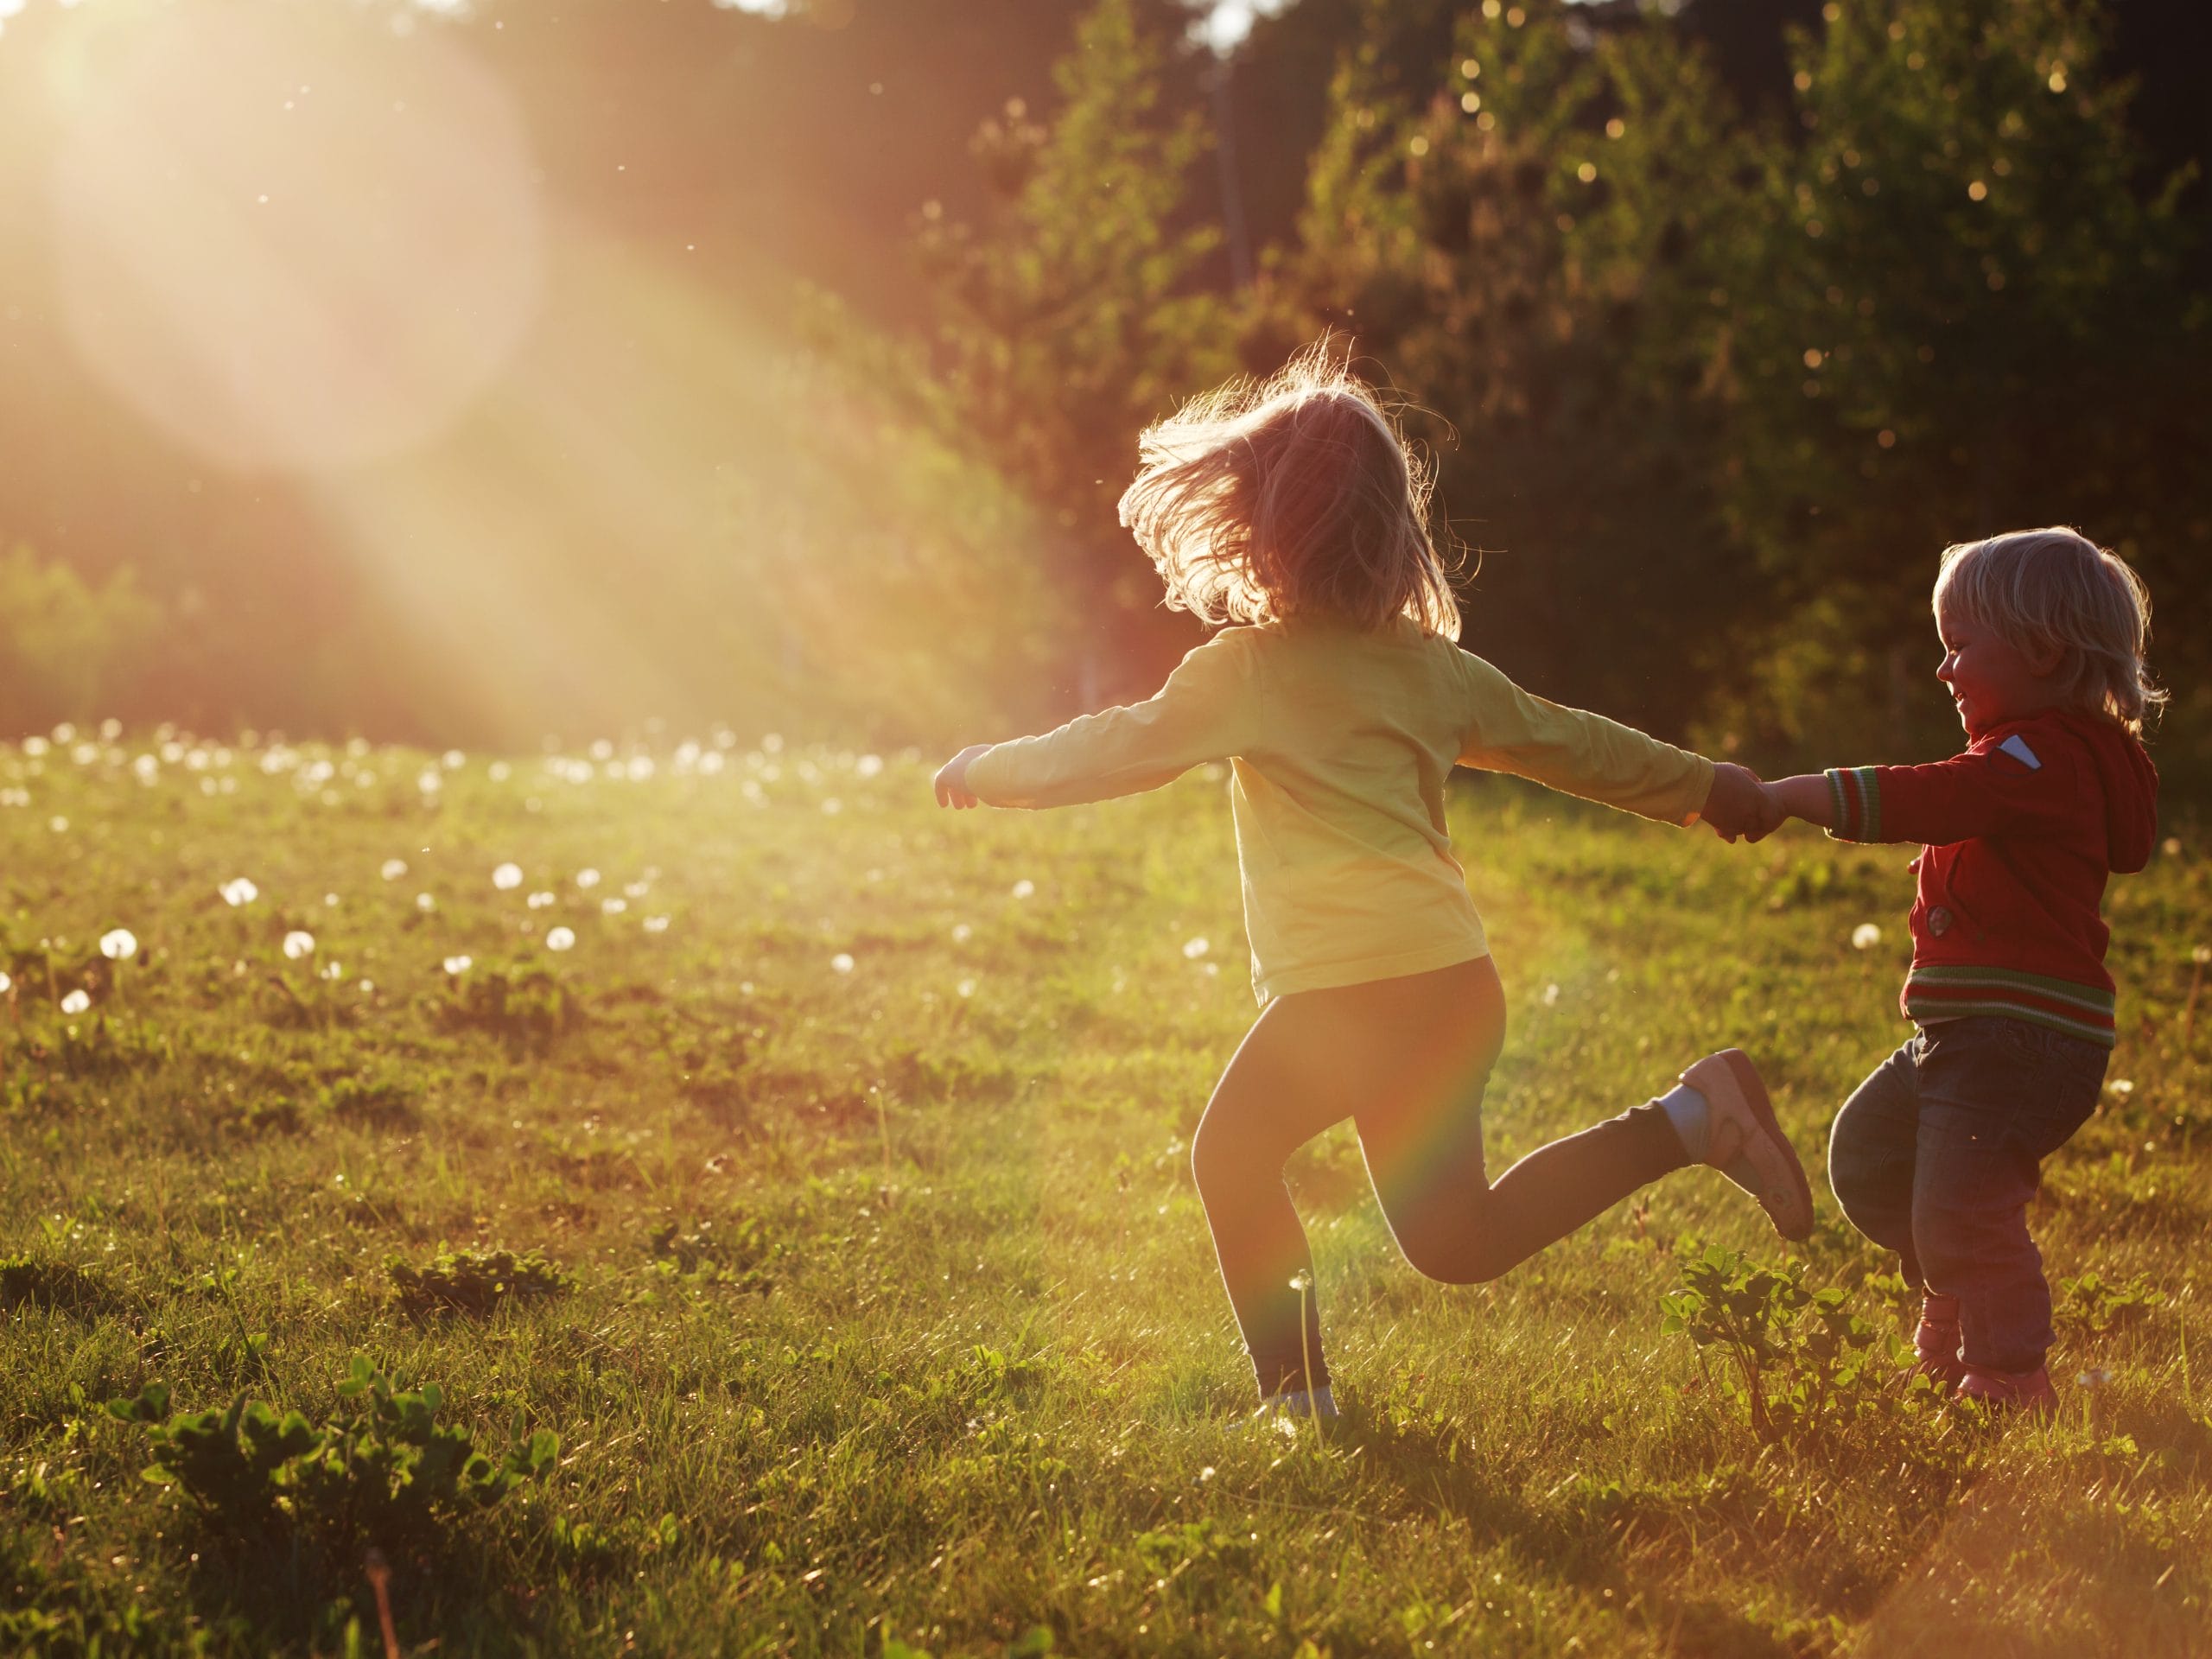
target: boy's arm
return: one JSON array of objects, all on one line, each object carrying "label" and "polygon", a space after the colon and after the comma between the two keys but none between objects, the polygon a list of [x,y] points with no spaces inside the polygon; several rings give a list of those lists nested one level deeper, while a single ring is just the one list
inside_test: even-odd
[{"label": "boy's arm", "polygon": [[1077,717],[1050,733],[992,746],[969,760],[961,781],[976,799],[997,806],[1043,808],[1095,801],[1160,787],[1197,764],[1236,753],[1247,737],[1250,668],[1241,639],[1232,632],[1218,635],[1189,652],[1159,692],[1146,702]]},{"label": "boy's arm", "polygon": [[1459,765],[1528,778],[1544,785],[1661,821],[1682,824],[1694,823],[1714,791],[1714,763],[1591,712],[1558,705],[1526,692],[1483,659],[1462,652],[1460,663],[1466,674],[1467,716]]},{"label": "boy's arm", "polygon": [[2076,769],[2071,751],[2042,734],[2010,735],[2002,745],[1979,746],[1948,760],[1922,766],[1848,767],[1788,779],[1770,786],[1789,815],[1823,826],[1837,839],[1869,842],[1915,842],[1942,846],[1986,836],[2031,834],[2070,823],[2079,814]]}]

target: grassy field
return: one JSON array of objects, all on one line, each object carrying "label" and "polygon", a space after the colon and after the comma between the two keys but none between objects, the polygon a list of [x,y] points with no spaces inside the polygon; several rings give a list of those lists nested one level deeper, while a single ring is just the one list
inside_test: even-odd
[{"label": "grassy field", "polygon": [[2212,937],[2212,849],[2188,827],[2112,899],[2123,1033],[2102,1111],[2050,1167],[2035,1220],[2061,1300],[2062,1421],[2042,1427],[1972,1421],[1895,1385],[1903,1288],[1827,1203],[1817,1152],[1835,1104],[1898,1040],[1906,854],[1791,834],[1746,850],[1483,780],[1454,799],[1455,829],[1510,993],[1516,1026],[1491,1100],[1492,1163],[1651,1094],[1708,1048],[1738,1042],[1763,1063],[1824,1200],[1816,1237],[1787,1258],[1759,1215],[1709,1171],[1676,1176],[1491,1287],[1427,1284],[1392,1249],[1343,1129],[1296,1162],[1346,1416],[1325,1434],[1238,1427],[1250,1389],[1188,1171],[1188,1139],[1213,1078],[1251,1016],[1224,785],[1201,774],[1145,798],[1049,815],[937,812],[925,760],[729,746],[521,760],[139,739],[0,749],[0,1649],[66,1653],[380,1653],[378,1580],[405,1653],[2179,1654],[2212,1649],[2212,1314],[2199,1290],[2212,1190],[2212,1107],[2191,950]]}]

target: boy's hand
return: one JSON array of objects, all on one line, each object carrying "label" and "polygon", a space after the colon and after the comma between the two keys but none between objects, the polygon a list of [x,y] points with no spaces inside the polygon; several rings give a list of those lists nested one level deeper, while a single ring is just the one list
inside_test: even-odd
[{"label": "boy's hand", "polygon": [[1723,840],[1733,843],[1739,836],[1753,843],[1760,841],[1779,826],[1786,815],[1754,772],[1733,763],[1715,763],[1713,783],[1701,817]]},{"label": "boy's hand", "polygon": [[938,805],[959,809],[974,808],[981,804],[978,798],[967,787],[966,774],[969,764],[992,746],[984,744],[966,747],[943,766],[934,776],[935,796]]}]

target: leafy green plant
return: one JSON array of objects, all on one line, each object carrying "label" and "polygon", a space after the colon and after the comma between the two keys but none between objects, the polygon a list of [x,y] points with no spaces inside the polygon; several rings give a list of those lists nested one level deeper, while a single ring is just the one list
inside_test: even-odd
[{"label": "leafy green plant", "polygon": [[2165,1293],[2156,1288],[2146,1276],[2139,1275],[2124,1283],[2109,1283],[2090,1270],[2077,1276],[2059,1280],[2056,1313],[2059,1323],[2088,1334],[2101,1336],[2137,1322],[2169,1300]]},{"label": "leafy green plant", "polygon": [[1872,1364],[1892,1347],[1879,1342],[1873,1328],[1850,1310],[1847,1292],[1834,1287],[1807,1290],[1799,1263],[1763,1267],[1738,1252],[1714,1244],[1686,1262],[1683,1285],[1662,1298],[1664,1332],[1689,1336],[1701,1352],[1717,1348],[1727,1362],[1720,1372],[1720,1384],[1744,1405],[1753,1431],[1764,1440],[1826,1418],[1855,1415],[1883,1378]]},{"label": "leafy green plant", "polygon": [[0,1309],[11,1310],[26,1303],[54,1311],[92,1317],[111,1310],[119,1299],[100,1275],[70,1262],[20,1254],[0,1259]]},{"label": "leafy green plant", "polygon": [[520,1435],[499,1461],[476,1447],[467,1427],[435,1422],[444,1395],[435,1382],[410,1388],[358,1355],[338,1393],[346,1406],[318,1427],[299,1410],[278,1411],[242,1394],[226,1408],[170,1414],[171,1391],[164,1382],[149,1382],[137,1397],[107,1402],[110,1416],[140,1427],[153,1458],[141,1474],[150,1484],[176,1486],[192,1498],[219,1537],[243,1540],[289,1531],[335,1550],[365,1539],[415,1537],[459,1514],[494,1506],[524,1481],[541,1478],[558,1463],[559,1439],[549,1429]]},{"label": "leafy green plant", "polygon": [[419,1317],[444,1312],[486,1316],[505,1304],[564,1296],[574,1289],[574,1281],[537,1249],[518,1256],[509,1249],[454,1251],[442,1247],[429,1264],[417,1268],[395,1255],[385,1264],[403,1309]]}]

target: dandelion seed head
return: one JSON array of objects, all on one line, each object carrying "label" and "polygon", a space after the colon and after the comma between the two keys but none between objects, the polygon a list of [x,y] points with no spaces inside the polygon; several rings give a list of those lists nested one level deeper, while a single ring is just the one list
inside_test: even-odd
[{"label": "dandelion seed head", "polygon": [[294,930],[287,932],[283,938],[282,946],[283,953],[288,959],[297,961],[313,955],[317,948],[314,935],[303,930]]},{"label": "dandelion seed head", "polygon": [[976,989],[977,982],[973,977],[960,979],[956,987],[957,994],[963,998],[971,998]]},{"label": "dandelion seed head", "polygon": [[969,923],[962,922],[953,927],[950,936],[953,942],[957,944],[963,944],[972,938],[974,930]]},{"label": "dandelion seed head", "polygon": [[259,888],[249,879],[240,875],[223,884],[219,890],[225,901],[232,907],[241,907],[253,903],[259,895]]},{"label": "dandelion seed head", "polygon": [[111,961],[119,961],[136,956],[139,943],[128,929],[118,927],[102,936],[99,943],[99,947],[103,956]]},{"label": "dandelion seed head", "polygon": [[1883,932],[1878,925],[1869,922],[1858,925],[1850,935],[1850,943],[1854,949],[1864,951],[1880,943]]},{"label": "dandelion seed head", "polygon": [[1546,985],[1541,999],[1543,1005],[1547,1007],[1555,1006],[1560,1000],[1560,988],[1555,982]]},{"label": "dandelion seed head", "polygon": [[619,896],[611,896],[601,901],[602,912],[608,915],[620,914],[627,909],[627,899]]},{"label": "dandelion seed head", "polygon": [[849,953],[839,952],[831,958],[830,965],[834,971],[842,975],[852,973],[855,967],[855,959]]},{"label": "dandelion seed head", "polygon": [[1036,890],[1034,882],[1027,877],[1017,880],[1011,888],[1012,896],[1018,899],[1033,896]]},{"label": "dandelion seed head", "polygon": [[643,922],[644,931],[650,934],[661,934],[667,931],[671,919],[666,914],[645,917]]},{"label": "dandelion seed head", "polygon": [[2199,944],[2192,948],[2191,957],[2193,963],[2199,964],[2212,963],[2212,945]]},{"label": "dandelion seed head", "polygon": [[408,874],[408,867],[404,860],[394,856],[384,861],[380,868],[381,878],[387,881],[397,880]]},{"label": "dandelion seed head", "polygon": [[576,937],[572,929],[562,925],[550,929],[545,937],[545,945],[550,950],[564,951],[575,946]]},{"label": "dandelion seed head", "polygon": [[859,757],[855,763],[855,769],[856,776],[864,779],[875,777],[883,771],[884,763],[881,757],[874,753],[867,753]]},{"label": "dandelion seed head", "polygon": [[587,868],[578,871],[575,878],[575,884],[581,889],[589,889],[598,885],[601,880],[601,873],[595,868]]},{"label": "dandelion seed head", "polygon": [[473,964],[473,959],[467,954],[448,956],[442,962],[443,971],[449,976],[457,976],[467,971]]},{"label": "dandelion seed head", "polygon": [[55,815],[49,819],[49,828],[52,832],[58,835],[66,833],[69,827],[69,820],[66,816]]},{"label": "dandelion seed head", "polygon": [[503,862],[495,868],[492,878],[495,888],[501,891],[510,891],[520,886],[524,878],[524,874],[519,866],[512,862]]},{"label": "dandelion seed head", "polygon": [[91,1000],[87,993],[81,989],[74,989],[64,995],[60,1005],[62,1013],[70,1015],[80,1014],[88,1010],[91,1005]]},{"label": "dandelion seed head", "polygon": [[12,990],[13,983],[11,977],[3,971],[0,971],[0,995],[7,995]]},{"label": "dandelion seed head", "polygon": [[416,899],[416,904],[418,911],[426,913],[434,912],[436,906],[435,897],[426,892],[417,893]]},{"label": "dandelion seed head", "polygon": [[2133,1080],[2126,1078],[2111,1079],[2106,1086],[2110,1092],[2123,1098],[2132,1094],[2135,1086]]},{"label": "dandelion seed head", "polygon": [[1182,953],[1186,959],[1197,960],[1205,957],[1210,950],[1210,942],[1205,937],[1193,937],[1181,946]]}]

